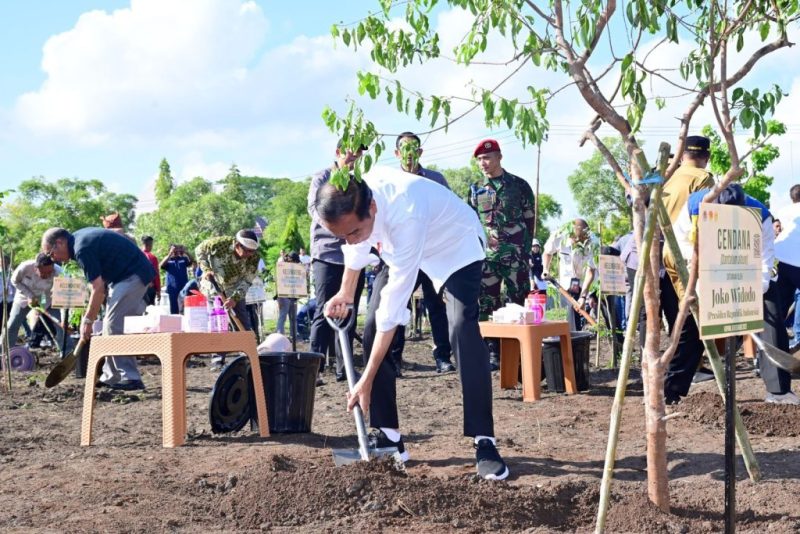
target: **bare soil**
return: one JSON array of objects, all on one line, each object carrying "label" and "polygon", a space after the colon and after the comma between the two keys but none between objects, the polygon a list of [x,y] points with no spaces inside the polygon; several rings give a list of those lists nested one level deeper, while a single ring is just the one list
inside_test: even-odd
[{"label": "bare soil", "polygon": [[[216,531],[325,532],[592,532],[594,527],[616,371],[592,367],[592,389],[579,395],[545,394],[540,402],[523,403],[521,390],[500,390],[498,373],[493,374],[495,423],[499,447],[512,470],[508,481],[494,484],[476,479],[471,441],[463,437],[460,386],[457,375],[436,375],[428,338],[406,344],[406,359],[414,365],[397,383],[402,427],[411,458],[404,471],[379,462],[334,468],[330,448],[356,446],[352,417],[344,411],[345,386],[326,374],[326,384],[317,389],[312,433],[275,435],[263,440],[248,428],[233,434],[212,435],[208,418],[208,399],[216,374],[204,365],[188,369],[188,438],[185,447],[162,449],[160,368],[155,361],[140,360],[147,391],[137,394],[98,393],[93,446],[79,447],[83,382],[71,377],[51,391],[43,387],[44,377],[56,358],[42,351],[38,373],[13,375],[13,392],[0,397],[0,532],[212,532]],[[689,533],[722,532],[724,503],[723,407],[714,381],[696,385],[668,423],[671,513],[664,514],[647,501],[642,389],[636,369],[628,386],[607,532]],[[741,359],[737,384],[739,405],[764,475],[761,483],[750,482],[740,458],[737,469],[737,527],[740,532],[800,532],[800,441],[800,408],[763,404],[764,386]],[[207,359],[196,357],[191,362],[207,364]]]}]

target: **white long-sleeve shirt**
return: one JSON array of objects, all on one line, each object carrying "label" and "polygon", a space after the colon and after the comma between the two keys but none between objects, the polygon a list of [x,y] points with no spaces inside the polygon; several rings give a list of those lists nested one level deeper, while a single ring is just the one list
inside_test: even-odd
[{"label": "white long-sleeve shirt", "polygon": [[371,189],[377,208],[373,230],[370,236],[359,244],[342,246],[346,268],[360,270],[375,259],[370,254],[371,248],[381,243],[381,257],[389,268],[389,280],[381,292],[381,302],[376,312],[376,326],[379,331],[387,331],[398,325],[406,324],[410,318],[407,304],[414,288],[419,269],[426,273],[438,291],[453,273],[470,264],[485,258],[484,246],[486,241],[484,231],[474,210],[452,192],[432,181],[394,168],[376,167],[364,175],[364,179]]},{"label": "white long-sleeve shirt", "polygon": [[775,248],[775,256],[778,261],[800,268],[800,203],[794,203],[787,206],[776,213],[776,218],[781,221],[782,231],[775,239],[774,250]]}]

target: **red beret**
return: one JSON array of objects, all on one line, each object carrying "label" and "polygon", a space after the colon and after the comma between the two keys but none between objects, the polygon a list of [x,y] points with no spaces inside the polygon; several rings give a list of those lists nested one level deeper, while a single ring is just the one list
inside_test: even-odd
[{"label": "red beret", "polygon": [[473,157],[477,157],[479,155],[488,153],[493,152],[500,152],[500,147],[498,141],[491,139],[485,139],[480,142],[474,150]]}]

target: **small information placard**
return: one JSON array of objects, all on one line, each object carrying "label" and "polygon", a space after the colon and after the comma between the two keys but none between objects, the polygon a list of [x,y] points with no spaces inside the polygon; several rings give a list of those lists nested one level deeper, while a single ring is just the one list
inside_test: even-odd
[{"label": "small information placard", "polygon": [[707,339],[726,337],[760,331],[764,329],[762,284],[761,215],[758,210],[736,206],[702,203],[698,217],[699,275],[697,288],[700,316],[700,338]]},{"label": "small information placard", "polygon": [[622,295],[626,294],[626,285],[627,275],[625,265],[619,256],[605,255],[599,255],[598,263],[601,293],[609,295]]},{"label": "small information placard", "polygon": [[256,304],[265,302],[267,300],[265,287],[263,281],[259,278],[255,278],[248,291],[246,295],[246,304]]},{"label": "small information placard", "polygon": [[299,263],[284,263],[277,264],[276,274],[277,286],[277,295],[281,297],[296,298],[308,296],[306,277],[306,269],[304,265]]},{"label": "small information placard", "polygon": [[84,308],[88,300],[89,293],[86,281],[82,278],[74,278],[63,276],[58,276],[53,279],[52,298],[51,306],[54,308]]}]

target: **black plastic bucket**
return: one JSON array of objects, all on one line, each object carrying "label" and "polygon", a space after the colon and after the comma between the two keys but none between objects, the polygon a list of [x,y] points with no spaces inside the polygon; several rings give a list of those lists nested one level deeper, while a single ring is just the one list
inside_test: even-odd
[{"label": "black plastic bucket", "polygon": [[[318,353],[304,352],[260,352],[259,357],[262,377],[267,403],[269,429],[271,433],[303,433],[310,432],[312,423],[316,385],[316,381],[323,355]],[[252,421],[256,421],[254,396],[252,406]]]},{"label": "black plastic bucket", "polygon": [[[542,359],[548,391],[562,393],[566,392],[560,345],[560,337],[548,337],[543,340],[542,353]],[[576,382],[578,391],[587,391],[590,386],[589,375],[590,343],[595,334],[591,332],[574,331],[570,333]]]}]

